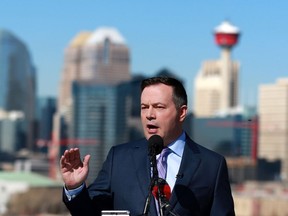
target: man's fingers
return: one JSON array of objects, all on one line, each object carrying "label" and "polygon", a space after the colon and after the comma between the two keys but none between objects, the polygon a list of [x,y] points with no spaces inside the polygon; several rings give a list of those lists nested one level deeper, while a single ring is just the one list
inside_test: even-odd
[{"label": "man's fingers", "polygon": [[[64,154],[61,157],[60,162],[61,168],[67,167],[73,168],[82,167],[83,165],[82,161],[80,157],[80,152],[78,148],[72,148],[68,150],[65,150]],[[89,156],[88,160],[89,162],[89,158],[90,158]],[[86,160],[86,164],[88,163]]]},{"label": "man's fingers", "polygon": [[62,155],[60,159],[60,165],[62,169],[64,166],[64,155]]},{"label": "man's fingers", "polygon": [[60,159],[60,163],[61,165],[65,165],[66,163],[70,163],[72,156],[71,158],[71,153],[72,153],[71,149],[69,150],[65,150],[63,154]]},{"label": "man's fingers", "polygon": [[83,163],[84,167],[89,165],[90,158],[91,156],[90,155],[86,155],[84,158]]},{"label": "man's fingers", "polygon": [[65,150],[65,151],[61,157],[60,160],[61,167],[63,167],[65,164],[67,160],[68,150]]},{"label": "man's fingers", "polygon": [[79,154],[79,149],[77,148],[73,148],[69,150],[67,154],[67,158],[70,162],[74,161],[78,156],[79,158],[80,152]]},{"label": "man's fingers", "polygon": [[73,151],[74,155],[74,160],[81,160],[80,156],[80,152],[78,148],[74,149],[74,153]]}]

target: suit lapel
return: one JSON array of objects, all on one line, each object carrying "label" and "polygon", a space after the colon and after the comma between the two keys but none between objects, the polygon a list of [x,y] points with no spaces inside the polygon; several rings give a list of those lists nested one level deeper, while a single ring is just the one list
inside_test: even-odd
[{"label": "suit lapel", "polygon": [[[134,164],[137,180],[141,189],[143,197],[147,197],[150,181],[151,173],[150,168],[150,164],[148,156],[148,149],[147,142],[144,138],[142,141],[136,142],[134,146],[132,155],[133,159],[133,166]],[[199,166],[201,160],[200,157],[200,153],[198,148],[196,144],[187,136],[182,159],[178,173],[183,175],[176,180],[174,188],[178,185],[188,186],[192,178]],[[172,195],[170,199],[171,210],[173,210],[177,202],[177,197],[174,191],[172,191]],[[150,210],[153,209],[156,211],[154,200],[152,197],[151,202],[151,206]]]},{"label": "suit lapel", "polygon": [[147,143],[148,142],[144,139],[139,142],[138,141],[134,147],[133,152],[132,158],[133,156],[133,163],[135,167],[136,176],[140,186],[143,196],[147,196],[148,191],[148,187],[150,183],[150,167],[148,155]]},{"label": "suit lapel", "polygon": [[[150,163],[148,155],[148,149],[147,141],[148,140],[144,139],[135,144],[132,155],[133,158],[133,162],[138,182],[142,192],[143,198],[146,202],[147,194],[148,196],[149,185],[151,181],[151,172]],[[151,198],[149,212],[150,210],[151,215],[157,215],[155,203],[153,196]],[[143,208],[144,210],[144,205],[145,203],[143,201]]]},{"label": "suit lapel", "polygon": [[[182,159],[179,170],[179,176],[176,181],[175,184],[174,188],[178,185],[188,186],[192,178],[199,166],[201,159],[199,150],[193,141],[186,135],[187,136]],[[174,191],[172,191],[172,194],[170,200],[171,208],[173,209],[177,202],[177,197]]]}]

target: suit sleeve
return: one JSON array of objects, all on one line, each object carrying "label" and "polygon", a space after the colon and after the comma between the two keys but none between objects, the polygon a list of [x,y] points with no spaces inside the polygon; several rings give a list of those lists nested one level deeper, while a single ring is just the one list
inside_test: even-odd
[{"label": "suit sleeve", "polygon": [[70,212],[72,216],[101,216],[101,210],[109,210],[113,209],[113,198],[110,189],[111,167],[113,159],[113,147],[109,152],[105,162],[104,163],[102,168],[94,182],[87,188],[85,186],[83,189],[77,196],[70,201],[69,202],[64,192],[63,193],[63,201]]},{"label": "suit sleeve", "polygon": [[220,216],[218,215],[225,216],[235,216],[234,208],[234,204],[232,195],[231,190],[229,179],[227,166],[225,158],[222,158],[220,164],[216,181],[214,193],[214,197],[211,212],[211,216]]}]

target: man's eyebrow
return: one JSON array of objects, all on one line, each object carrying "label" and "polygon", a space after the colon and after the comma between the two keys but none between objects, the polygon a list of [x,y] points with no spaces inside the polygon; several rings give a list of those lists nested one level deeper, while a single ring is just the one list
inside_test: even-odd
[{"label": "man's eyebrow", "polygon": [[141,105],[148,105],[146,106],[153,105],[151,106],[160,105],[164,105],[166,104],[161,102],[149,103],[143,103],[142,101]]},{"label": "man's eyebrow", "polygon": [[141,106],[149,106],[149,104],[143,103],[141,103]]}]

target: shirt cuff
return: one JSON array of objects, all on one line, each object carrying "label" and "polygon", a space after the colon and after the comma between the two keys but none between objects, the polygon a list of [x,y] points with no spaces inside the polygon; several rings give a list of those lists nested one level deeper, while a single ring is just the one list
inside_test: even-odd
[{"label": "shirt cuff", "polygon": [[82,185],[77,188],[69,190],[64,186],[64,190],[65,194],[69,201],[70,201],[74,198],[82,191],[84,187],[84,182]]}]

